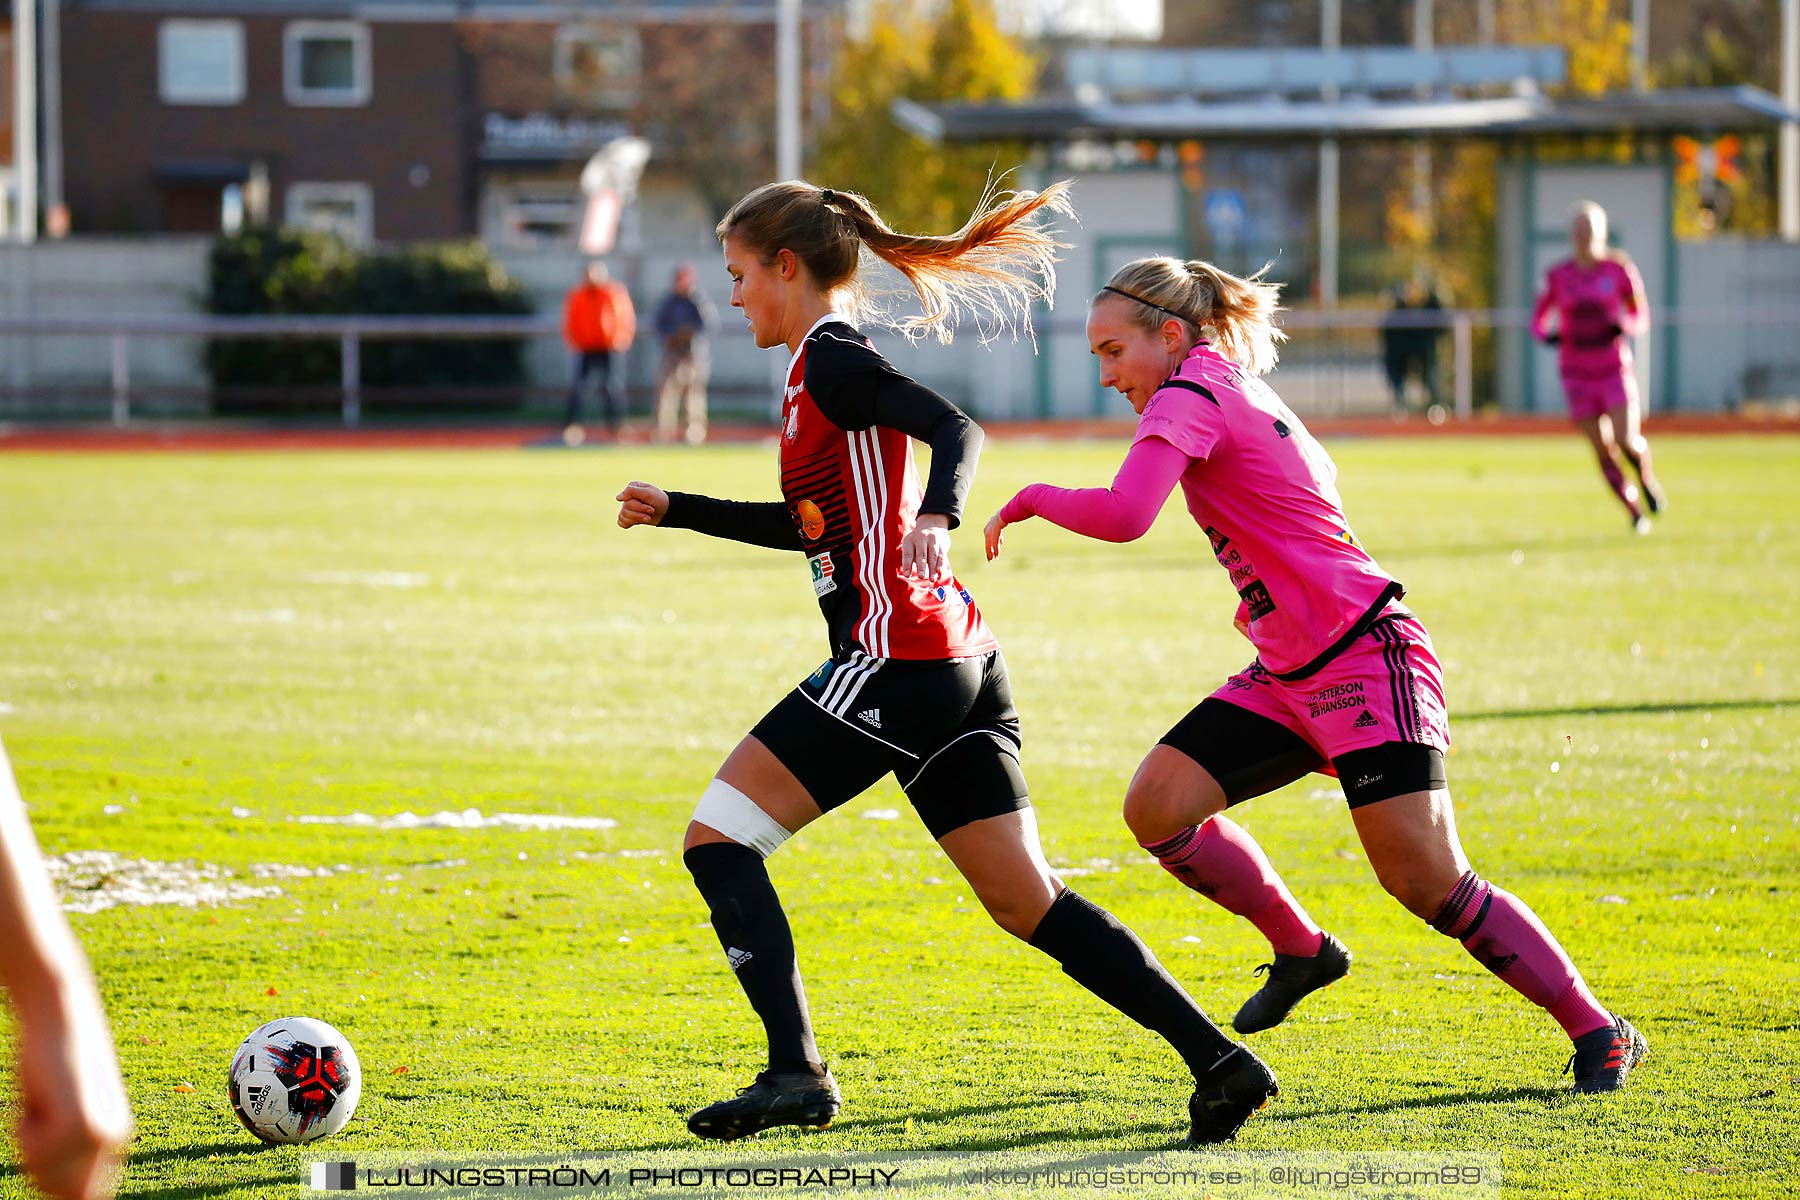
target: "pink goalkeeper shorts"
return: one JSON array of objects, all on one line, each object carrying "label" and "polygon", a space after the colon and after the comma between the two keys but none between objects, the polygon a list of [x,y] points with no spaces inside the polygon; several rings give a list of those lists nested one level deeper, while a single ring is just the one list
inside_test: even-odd
[{"label": "pink goalkeeper shorts", "polygon": [[1212,696],[1281,724],[1310,744],[1326,759],[1390,742],[1418,743],[1447,751],[1450,739],[1441,668],[1426,630],[1412,614],[1398,608],[1383,616],[1323,668],[1305,679],[1289,682],[1279,680],[1256,660],[1214,692]]}]

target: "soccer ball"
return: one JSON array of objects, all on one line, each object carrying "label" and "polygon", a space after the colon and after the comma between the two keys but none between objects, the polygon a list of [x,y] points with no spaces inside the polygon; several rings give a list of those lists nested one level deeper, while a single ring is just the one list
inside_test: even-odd
[{"label": "soccer ball", "polygon": [[233,1110],[246,1128],[258,1138],[272,1143],[306,1143],[338,1132],[350,1120],[360,1097],[362,1082],[359,1060],[347,1039],[330,1025],[316,1019],[299,1017],[268,1022],[252,1032],[237,1049],[229,1068],[229,1093]]}]

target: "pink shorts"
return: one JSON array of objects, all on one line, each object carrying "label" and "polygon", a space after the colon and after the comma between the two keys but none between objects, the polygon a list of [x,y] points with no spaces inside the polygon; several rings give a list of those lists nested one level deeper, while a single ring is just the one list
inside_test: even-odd
[{"label": "pink shorts", "polygon": [[1350,752],[1395,742],[1425,745],[1443,752],[1450,742],[1441,668],[1426,630],[1412,614],[1398,610],[1382,617],[1317,673],[1295,682],[1282,682],[1255,660],[1243,671],[1233,676],[1212,696],[1284,726],[1314,748],[1327,762]]},{"label": "pink shorts", "polygon": [[1636,376],[1628,371],[1596,378],[1576,378],[1565,375],[1562,380],[1570,419],[1577,422],[1623,408],[1637,401]]}]

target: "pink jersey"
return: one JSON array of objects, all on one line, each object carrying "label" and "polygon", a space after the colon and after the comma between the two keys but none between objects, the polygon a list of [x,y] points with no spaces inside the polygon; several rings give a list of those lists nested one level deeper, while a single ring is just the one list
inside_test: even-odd
[{"label": "pink jersey", "polygon": [[1191,515],[1202,528],[1241,598],[1236,622],[1271,673],[1298,679],[1317,671],[1377,617],[1404,589],[1364,550],[1349,528],[1335,484],[1336,465],[1268,385],[1200,342],[1150,400],[1140,419],[1133,449],[1113,489],[1063,490],[1038,483],[1022,491],[1002,512],[1008,521],[1037,514],[1076,532],[1117,540],[1140,535],[1153,521],[1177,475]]},{"label": "pink jersey", "polygon": [[1571,258],[1552,266],[1537,300],[1531,325],[1535,337],[1547,336],[1550,312],[1557,313],[1559,340],[1559,367],[1565,381],[1612,380],[1633,368],[1628,338],[1644,331],[1648,315],[1641,278],[1628,260],[1602,259],[1585,268]]}]

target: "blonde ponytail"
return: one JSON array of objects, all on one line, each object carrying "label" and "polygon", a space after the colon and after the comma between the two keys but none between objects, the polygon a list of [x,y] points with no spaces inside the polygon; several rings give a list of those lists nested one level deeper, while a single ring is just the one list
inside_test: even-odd
[{"label": "blonde ponytail", "polygon": [[1238,277],[1202,260],[1181,261],[1167,256],[1138,259],[1120,268],[1094,300],[1118,295],[1135,304],[1134,322],[1147,331],[1156,331],[1171,315],[1192,327],[1195,336],[1208,336],[1220,353],[1255,374],[1266,374],[1278,359],[1277,344],[1288,336],[1272,323],[1280,310],[1279,285],[1262,281],[1271,263],[1247,277]]},{"label": "blonde ponytail", "polygon": [[[1041,192],[1002,192],[990,185],[965,226],[946,237],[895,233],[864,196],[795,181],[763,185],[739,201],[715,228],[720,241],[731,235],[766,261],[785,248],[803,261],[816,282],[852,317],[888,322],[911,340],[929,333],[948,343],[962,317],[973,317],[983,341],[1009,329],[1029,330],[1032,303],[1054,301],[1056,252],[1067,247],[1035,219],[1043,211],[1072,216],[1068,181],[1056,183]],[[921,314],[895,321],[885,315],[880,294],[865,286],[859,274],[864,250],[899,273],[922,304]]]}]

